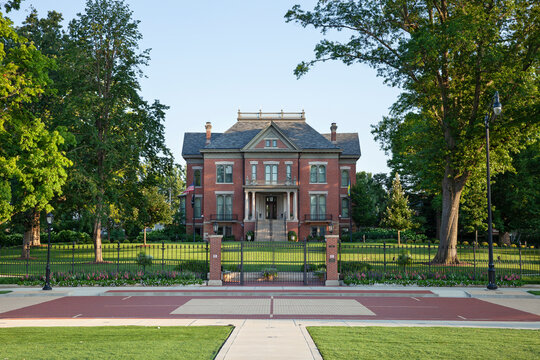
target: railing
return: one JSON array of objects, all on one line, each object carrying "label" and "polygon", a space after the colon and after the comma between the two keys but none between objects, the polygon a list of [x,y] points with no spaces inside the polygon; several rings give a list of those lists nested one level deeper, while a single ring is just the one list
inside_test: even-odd
[{"label": "railing", "polygon": [[238,215],[236,214],[211,214],[210,216],[210,220],[212,221],[216,220],[217,221],[237,221],[238,219]]},{"label": "railing", "polygon": [[305,214],[304,220],[307,221],[331,221],[332,219],[332,214]]},{"label": "railing", "polygon": [[[446,274],[464,274],[474,278],[478,278],[486,273],[488,268],[488,247],[468,246],[457,245],[456,251],[459,264],[436,264],[432,262],[438,250],[438,244],[410,244],[398,245],[394,243],[390,244],[384,242],[379,244],[345,243],[340,243],[340,272],[353,263],[357,269],[360,263],[366,264],[361,272],[373,271],[382,274],[387,274],[393,272],[414,272]],[[494,247],[494,262],[497,275],[540,275],[540,249],[503,247]],[[405,262],[405,256],[411,258]]]},{"label": "railing", "polygon": [[242,112],[238,111],[238,120],[276,120],[280,119],[295,120],[305,120],[305,111],[299,112],[261,112],[263,111],[255,112]]},{"label": "railing", "polygon": [[254,187],[255,186],[297,186],[298,184],[296,179],[282,181],[264,180],[260,181],[246,178],[246,183],[245,181],[246,186]]},{"label": "railing", "polygon": [[[84,244],[80,245],[74,243],[64,245],[52,244],[50,254],[51,272],[56,273],[78,273],[138,271],[143,269],[137,263],[137,257],[141,252],[152,256],[152,265],[146,266],[145,271],[191,271],[205,280],[208,270],[208,243],[180,243],[174,244],[156,243],[145,246],[138,244],[103,244],[100,249],[102,256],[102,262],[95,262],[95,249],[93,244]],[[40,275],[45,274],[47,255],[47,246],[29,247],[23,251],[22,245],[13,247],[0,247],[0,276],[11,276]]]}]

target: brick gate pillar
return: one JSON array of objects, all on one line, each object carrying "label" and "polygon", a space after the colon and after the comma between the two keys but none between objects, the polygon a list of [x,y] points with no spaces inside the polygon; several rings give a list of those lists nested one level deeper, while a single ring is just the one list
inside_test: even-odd
[{"label": "brick gate pillar", "polygon": [[222,286],[221,273],[221,251],[222,235],[209,235],[210,254],[209,255],[209,275],[208,286]]},{"label": "brick gate pillar", "polygon": [[339,235],[326,235],[326,279],[325,286],[339,286],[338,261],[338,247]]}]

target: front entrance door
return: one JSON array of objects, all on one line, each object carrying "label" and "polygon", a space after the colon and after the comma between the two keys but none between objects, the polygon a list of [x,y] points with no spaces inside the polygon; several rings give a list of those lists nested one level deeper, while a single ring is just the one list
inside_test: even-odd
[{"label": "front entrance door", "polygon": [[277,219],[277,198],[274,196],[266,196],[266,219]]}]

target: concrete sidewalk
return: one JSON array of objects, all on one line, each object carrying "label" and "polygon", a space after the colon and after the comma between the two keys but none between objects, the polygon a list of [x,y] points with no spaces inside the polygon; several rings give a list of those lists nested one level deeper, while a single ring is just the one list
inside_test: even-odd
[{"label": "concrete sidewalk", "polygon": [[[258,359],[274,359],[278,358],[297,359],[322,359],[306,329],[309,326],[436,326],[510,328],[519,329],[540,329],[540,322],[510,321],[442,321],[408,320],[352,320],[244,319],[171,319],[67,318],[65,319],[0,319],[0,327],[51,326],[119,326],[123,325],[146,326],[214,326],[233,325],[235,329],[224,345],[216,358],[221,360],[252,359],[255,353]],[[74,296],[151,296],[156,295],[181,296],[187,293],[200,296],[217,297],[238,296],[238,293],[260,295],[261,290],[266,295],[273,293],[280,294],[292,292],[315,298],[322,293],[343,299],[351,291],[362,293],[366,296],[373,296],[372,291],[382,297],[389,296],[457,298],[477,298],[481,300],[538,315],[540,316],[540,297],[527,293],[528,290],[538,290],[538,287],[516,288],[504,288],[492,291],[481,288],[435,288],[392,286],[333,287],[212,287],[200,286],[178,287],[130,287],[114,288],[92,287],[68,288],[55,288],[51,291],[44,291],[39,288],[17,287],[4,287],[0,290],[11,290],[11,293],[0,295],[0,313],[46,302],[51,300]]]}]

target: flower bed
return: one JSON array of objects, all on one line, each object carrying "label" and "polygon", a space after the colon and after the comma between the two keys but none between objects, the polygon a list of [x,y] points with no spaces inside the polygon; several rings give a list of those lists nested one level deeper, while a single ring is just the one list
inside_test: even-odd
[{"label": "flower bed", "polygon": [[[61,272],[51,273],[51,286],[67,287],[88,286],[110,286],[108,287],[134,285],[139,284],[145,286],[158,286],[181,285],[202,284],[204,281],[197,277],[191,272],[164,271],[150,272],[144,272],[140,271],[134,272],[125,271],[123,272],[103,272],[81,273],[63,273]],[[45,275],[27,275],[18,279],[16,283],[19,285],[42,285],[45,281]]]},{"label": "flower bed", "polygon": [[[487,272],[483,272],[475,277],[473,274],[448,274],[437,272],[398,271],[392,271],[385,273],[374,271],[368,271],[345,275],[344,283],[348,285],[396,284],[401,285],[434,286],[439,286],[443,287],[452,286],[485,285],[488,280]],[[519,275],[514,274],[508,275],[499,275],[496,282],[502,286],[514,287],[523,285]]]}]

